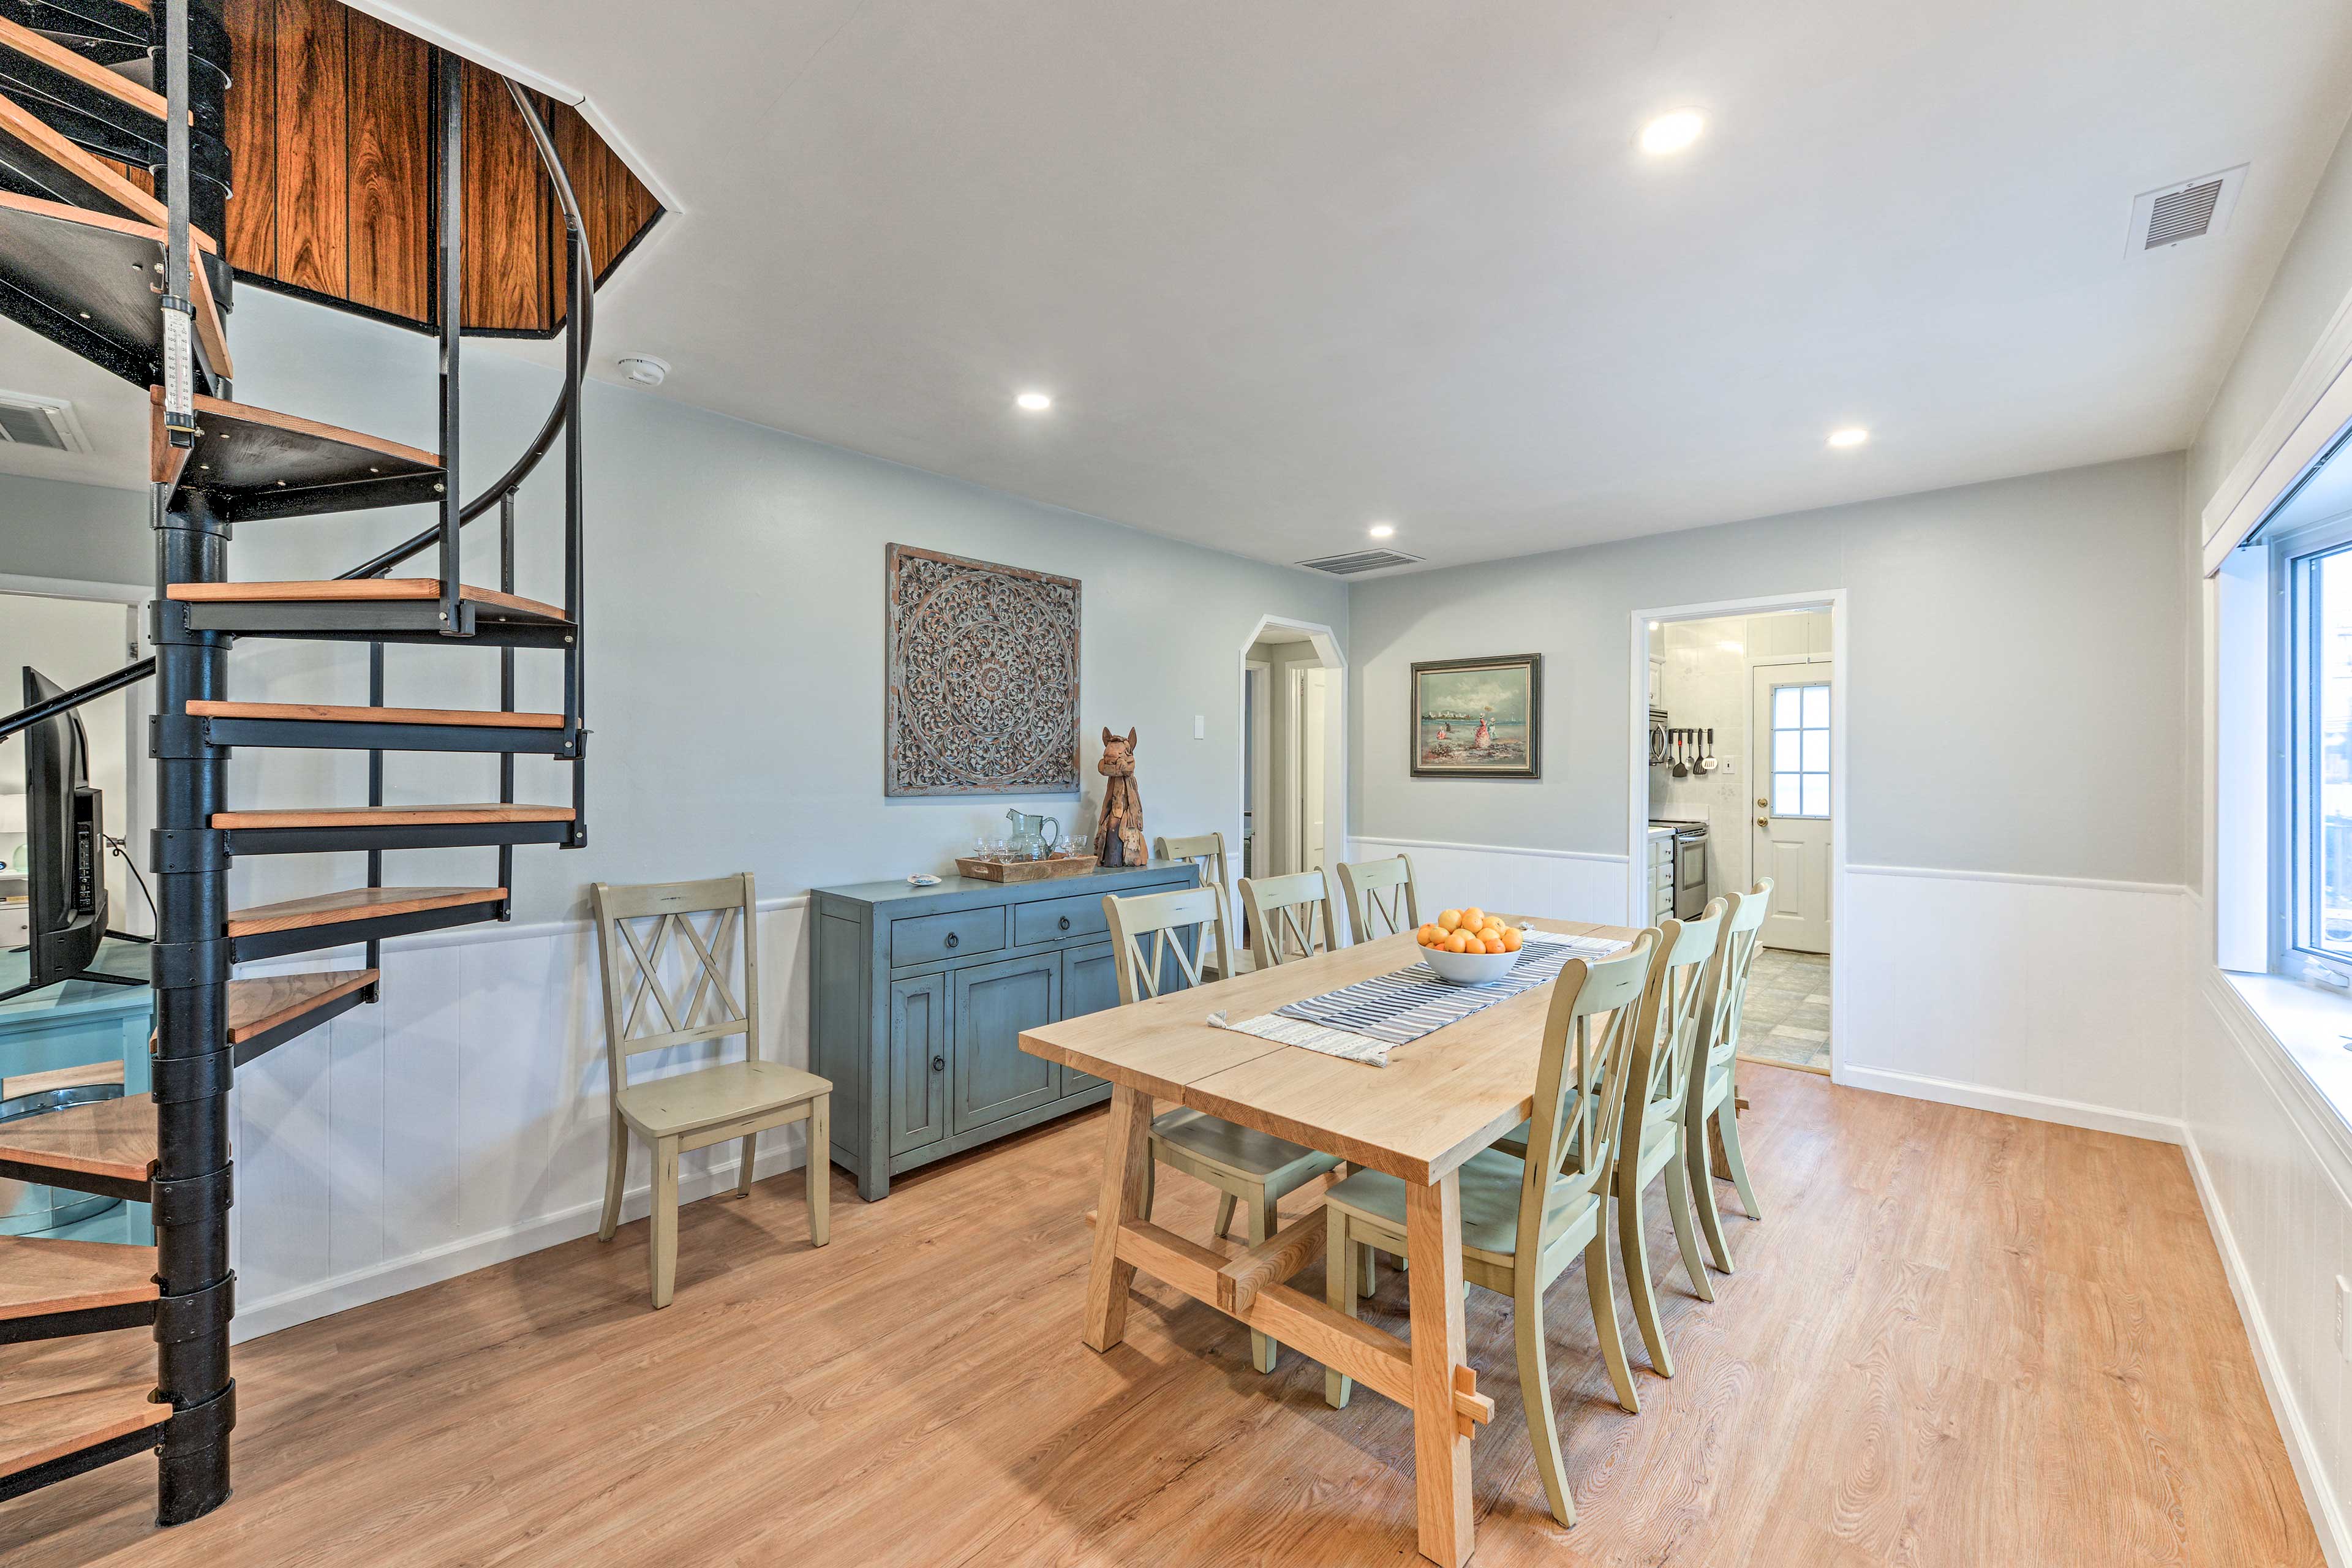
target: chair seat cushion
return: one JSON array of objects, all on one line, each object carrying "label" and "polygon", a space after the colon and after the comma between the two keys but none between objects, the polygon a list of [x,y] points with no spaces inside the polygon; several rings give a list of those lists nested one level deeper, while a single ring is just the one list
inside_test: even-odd
[{"label": "chair seat cushion", "polygon": [[[1460,1169],[1463,1245],[1466,1251],[1507,1260],[1516,1248],[1524,1162],[1491,1147],[1473,1156]],[[1381,1172],[1359,1171],[1328,1191],[1326,1205],[1403,1231],[1406,1226],[1406,1184],[1398,1178]],[[1548,1237],[1556,1234],[1598,1201],[1593,1194],[1554,1183],[1545,1229]]]},{"label": "chair seat cushion", "polygon": [[623,1089],[616,1100],[624,1118],[651,1137],[688,1132],[772,1110],[780,1110],[831,1091],[829,1080],[800,1069],[763,1059],[717,1064],[675,1075],[645,1080]]},{"label": "chair seat cushion", "polygon": [[1312,1163],[1315,1173],[1336,1167],[1339,1161],[1302,1145],[1191,1109],[1178,1109],[1159,1115],[1151,1123],[1151,1137],[1211,1165],[1254,1179],[1265,1177],[1303,1163]]}]

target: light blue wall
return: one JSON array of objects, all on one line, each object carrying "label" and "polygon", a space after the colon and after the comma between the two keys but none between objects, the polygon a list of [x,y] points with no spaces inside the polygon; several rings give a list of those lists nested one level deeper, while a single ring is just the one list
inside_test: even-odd
[{"label": "light blue wall", "polygon": [[[518,918],[546,919],[583,911],[586,883],[707,876],[748,867],[769,896],[832,882],[938,869],[1014,802],[1006,798],[885,799],[882,778],[884,559],[894,542],[1080,577],[1083,584],[1081,703],[1088,821],[1102,794],[1093,765],[1102,726],[1140,731],[1139,784],[1153,834],[1230,828],[1239,820],[1240,652],[1263,615],[1347,626],[1345,584],[1167,540],[599,383],[588,392],[588,696],[592,737],[590,848],[517,855]],[[434,353],[430,340],[254,289],[242,289],[233,323],[241,399],[435,447]],[[10,539],[0,571],[92,575],[122,534],[135,581],[150,571],[142,496],[14,482],[0,490]],[[247,579],[331,576],[430,521],[414,510],[240,526],[231,550],[232,575]],[[535,428],[559,385],[556,374],[497,349],[468,343],[464,381],[468,494],[497,476]],[[248,700],[365,701],[364,656],[351,647],[252,641],[232,654],[231,689]],[[362,759],[243,752],[232,762],[231,797],[238,803],[354,804],[366,798]],[[392,649],[387,696],[394,703],[495,706],[497,657],[484,648]],[[553,459],[522,510],[520,593],[561,598],[560,481]],[[494,799],[493,762],[401,755],[387,764],[391,801]],[[247,903],[349,885],[363,872],[358,857],[251,860],[238,866],[234,897]],[[482,881],[491,874],[491,851],[395,854],[387,875],[398,882]],[[522,706],[561,706],[553,655],[523,655]],[[523,799],[568,800],[564,769],[527,758],[519,767]],[[495,582],[495,517],[469,528],[468,579]],[[1070,798],[1020,803],[1070,819]]]},{"label": "light blue wall", "polygon": [[[1853,863],[2180,883],[2185,876],[2178,758],[2185,737],[2179,458],[2172,454],[1358,584],[1351,598],[1351,826],[1359,836],[1625,854],[1633,611],[1842,587],[1850,593],[1848,854]],[[1408,677],[1412,661],[1532,651],[1545,654],[1542,779],[1520,782],[1413,780],[1407,772]]]}]

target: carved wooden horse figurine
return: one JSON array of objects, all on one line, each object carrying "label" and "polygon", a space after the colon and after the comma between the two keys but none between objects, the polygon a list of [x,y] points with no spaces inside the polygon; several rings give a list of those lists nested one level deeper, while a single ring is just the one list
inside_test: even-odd
[{"label": "carved wooden horse figurine", "polygon": [[1141,867],[1149,863],[1141,805],[1133,774],[1137,732],[1132,727],[1123,741],[1106,727],[1102,732],[1103,751],[1097,770],[1109,780],[1095,842],[1098,863],[1105,867]]}]

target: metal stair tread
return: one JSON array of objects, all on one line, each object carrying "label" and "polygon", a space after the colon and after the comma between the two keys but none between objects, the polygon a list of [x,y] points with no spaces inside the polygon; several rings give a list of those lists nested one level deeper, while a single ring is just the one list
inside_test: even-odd
[{"label": "metal stair tread", "polygon": [[[161,228],[169,216],[163,204],[110,165],[63,136],[35,112],[5,95],[0,95],[0,159],[51,192],[53,199],[65,205],[101,211]],[[217,252],[215,241],[200,230],[192,230],[195,245],[205,251]]]},{"label": "metal stair tread", "polygon": [[303,722],[337,722],[562,730],[565,717],[559,712],[393,708],[318,704],[236,702],[210,700],[190,700],[184,707],[190,717],[254,720],[278,720]]},{"label": "metal stair tread", "polygon": [[572,807],[503,803],[478,804],[238,811],[214,814],[210,826],[222,830],[323,827],[398,826],[440,825],[571,822],[577,816]]},{"label": "metal stair tread", "polygon": [[149,1400],[152,1384],[143,1383],[83,1390],[0,1404],[0,1477],[12,1476],[170,1420],[172,1407]]},{"label": "metal stair tread", "polygon": [[[148,380],[160,358],[163,327],[152,288],[153,264],[162,260],[167,237],[159,226],[0,190],[0,281],[54,309],[108,342],[145,356],[151,367],[137,379]],[[222,376],[233,375],[234,368],[206,270],[199,266],[191,270],[197,334],[208,363]]]},{"label": "metal stair tread", "polygon": [[228,982],[227,1039],[231,1046],[243,1043],[379,980],[381,972],[372,969],[340,970],[237,979]]},{"label": "metal stair tread", "polygon": [[158,1264],[155,1247],[0,1236],[0,1321],[155,1300],[161,1292],[153,1278]]},{"label": "metal stair tread", "polygon": [[505,888],[357,888],[230,911],[226,934],[233,937],[348,922],[396,914],[500,902],[509,895]]},{"label": "metal stair tread", "polygon": [[[408,602],[438,600],[443,586],[439,578],[360,578],[279,582],[173,584],[167,589],[167,597],[177,602],[214,604],[305,604]],[[567,620],[561,607],[462,582],[458,588],[461,599],[503,612],[506,616],[562,624]]]},{"label": "metal stair tread", "polygon": [[0,46],[79,82],[154,119],[161,125],[168,121],[168,106],[163,97],[153,90],[86,58],[22,25],[0,17]]},{"label": "metal stair tread", "polygon": [[157,1126],[152,1096],[143,1093],[73,1106],[0,1124],[0,1160],[48,1170],[138,1183],[149,1181],[156,1155]]},{"label": "metal stair tread", "polygon": [[[298,497],[281,498],[293,503],[271,508],[276,515],[298,515],[306,510],[351,510],[345,503],[371,486],[389,498],[362,504],[396,504],[421,499],[415,484],[394,495],[388,489],[394,482],[436,480],[443,471],[440,455],[371,435],[275,410],[199,395],[194,399],[199,431],[193,447],[173,447],[162,435],[163,388],[150,386],[151,479],[158,484],[182,483],[230,500],[299,491],[323,504],[305,506]],[[339,487],[355,487],[342,495],[331,494]]]}]

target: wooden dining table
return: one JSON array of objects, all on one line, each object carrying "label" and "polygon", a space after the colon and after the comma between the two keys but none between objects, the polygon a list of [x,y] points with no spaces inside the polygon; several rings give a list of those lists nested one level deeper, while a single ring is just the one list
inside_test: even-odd
[{"label": "wooden dining table", "polygon": [[[1138,1268],[1411,1408],[1413,1417],[1419,1547],[1424,1557],[1454,1568],[1474,1552],[1469,1436],[1495,1411],[1466,1360],[1458,1168],[1530,1114],[1550,984],[1532,988],[1391,1051],[1386,1067],[1374,1067],[1208,1025],[1206,1015],[1220,1010],[1236,1023],[1418,961],[1412,936],[1400,934],[1023,1032],[1023,1050],[1110,1081],[1112,1089],[1085,1312],[1084,1342],[1099,1352],[1121,1343],[1131,1282]],[[1143,1215],[1154,1100],[1171,1100],[1402,1179],[1408,1185],[1409,1342],[1339,1312],[1283,1283],[1325,1249],[1321,1205],[1255,1247],[1202,1245],[1151,1223]],[[1632,942],[1634,929],[1540,919],[1526,921],[1546,931]]]}]

